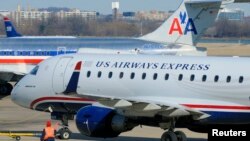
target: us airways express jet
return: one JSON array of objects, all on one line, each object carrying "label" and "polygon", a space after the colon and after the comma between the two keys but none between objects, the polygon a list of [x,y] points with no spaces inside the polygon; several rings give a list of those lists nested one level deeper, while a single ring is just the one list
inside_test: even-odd
[{"label": "us airways express jet", "polygon": [[[250,73],[250,58],[216,57],[185,57],[150,55],[118,55],[76,54],[74,55],[65,55],[53,57],[46,60],[41,63],[27,75],[17,83],[12,92],[12,100],[16,103],[27,108],[39,109],[51,100],[55,103],[61,100],[74,107],[73,99],[83,106],[76,114],[76,123],[77,127],[82,134],[93,137],[115,137],[123,132],[131,130],[138,125],[145,125],[159,127],[167,131],[161,137],[161,141],[186,141],[186,136],[183,132],[175,131],[175,127],[185,127],[197,132],[206,132],[207,127],[216,124],[226,125],[235,124],[250,124]],[[65,96],[75,96],[70,103]],[[93,100],[99,102],[98,106]]]},{"label": "us airways express jet", "polygon": [[[96,48],[94,49],[90,49],[92,53],[102,53],[108,51],[104,49],[121,50],[132,50],[137,49],[136,53],[143,54],[154,54],[187,55],[205,55],[207,52],[199,50],[195,46],[197,41],[202,34],[214,21],[217,16],[219,10],[226,1],[227,0],[184,0],[174,14],[167,19],[160,27],[153,32],[138,38],[96,38],[72,39],[62,38],[60,39],[56,38],[52,39],[38,38],[23,38],[17,37],[15,38],[1,39],[0,50],[0,94],[6,94],[10,93],[12,86],[7,82],[12,81],[18,81],[21,77],[27,73],[39,62],[51,56],[62,54],[76,53],[81,48]],[[19,35],[10,22],[9,19],[5,18],[6,28],[7,34],[14,35]],[[120,50],[115,52],[121,52]],[[95,49],[100,48],[102,49]]]}]

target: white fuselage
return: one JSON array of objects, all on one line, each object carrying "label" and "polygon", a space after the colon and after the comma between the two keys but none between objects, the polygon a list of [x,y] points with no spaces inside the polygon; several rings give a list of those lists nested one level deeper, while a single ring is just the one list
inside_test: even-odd
[{"label": "white fuselage", "polygon": [[[12,93],[12,98],[16,103],[29,108],[31,103],[34,99],[33,97],[48,95],[52,97],[65,91],[74,70],[75,65],[80,61],[83,63],[80,71],[79,80],[76,93],[82,96],[92,96],[136,100],[145,101],[151,103],[155,103],[164,105],[166,102],[175,105],[179,105],[205,112],[225,112],[250,113],[250,80],[250,59],[246,58],[214,57],[178,57],[147,55],[100,55],[79,54],[75,55],[67,55],[50,58],[40,64],[36,75],[27,75],[18,83]],[[143,75],[146,75],[143,80]]]}]

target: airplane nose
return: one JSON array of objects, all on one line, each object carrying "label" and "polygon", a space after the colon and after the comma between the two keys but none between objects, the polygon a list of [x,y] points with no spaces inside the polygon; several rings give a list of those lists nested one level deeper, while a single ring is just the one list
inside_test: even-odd
[{"label": "airplane nose", "polygon": [[19,105],[20,105],[20,95],[19,97],[20,93],[19,95],[19,90],[18,90],[20,86],[19,84],[16,84],[13,89],[11,93],[11,100],[15,103]]},{"label": "airplane nose", "polygon": [[28,99],[27,95],[25,95],[24,91],[23,87],[24,89],[24,87],[21,82],[18,82],[14,87],[11,93],[11,100],[16,104],[26,108],[29,108],[29,102],[27,101]]}]

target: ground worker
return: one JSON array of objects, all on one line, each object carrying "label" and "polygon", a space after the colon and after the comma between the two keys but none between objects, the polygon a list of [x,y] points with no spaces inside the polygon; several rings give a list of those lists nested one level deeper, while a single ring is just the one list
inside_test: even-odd
[{"label": "ground worker", "polygon": [[56,129],[51,126],[51,122],[49,119],[46,123],[46,126],[43,130],[41,138],[41,141],[55,141]]}]

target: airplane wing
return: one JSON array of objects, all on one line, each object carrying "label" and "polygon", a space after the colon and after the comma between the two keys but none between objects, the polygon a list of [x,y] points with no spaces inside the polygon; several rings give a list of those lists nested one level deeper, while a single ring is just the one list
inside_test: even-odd
[{"label": "airplane wing", "polygon": [[88,98],[93,99],[106,106],[111,107],[115,109],[123,115],[128,116],[136,116],[153,117],[156,115],[161,115],[167,117],[177,117],[188,116],[192,116],[194,120],[199,120],[204,119],[211,116],[207,114],[197,110],[179,104],[174,102],[175,101],[167,101],[160,97],[151,97],[153,96],[145,97],[141,97],[125,98],[127,99],[121,98],[105,97],[99,96],[95,96],[91,94],[82,94],[84,95],[80,95]]},{"label": "airplane wing", "polygon": [[0,81],[6,81],[7,82],[12,81],[16,81],[21,79],[21,76],[22,78],[25,74],[24,73],[11,71],[5,70],[0,70]]}]

